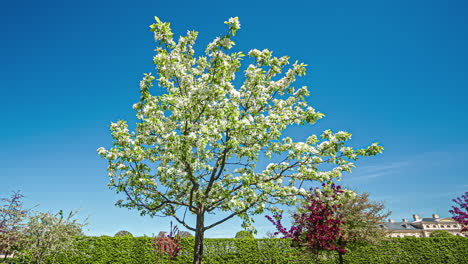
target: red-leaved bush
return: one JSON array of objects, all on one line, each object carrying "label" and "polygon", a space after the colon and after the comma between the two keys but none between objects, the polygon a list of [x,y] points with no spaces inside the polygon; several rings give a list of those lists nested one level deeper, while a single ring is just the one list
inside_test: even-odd
[{"label": "red-leaved bush", "polygon": [[455,206],[452,206],[452,210],[448,211],[453,215],[453,219],[460,223],[463,227],[461,231],[464,232],[468,231],[468,192],[465,192],[465,194],[452,200],[454,202],[459,205],[459,207]]},{"label": "red-leaved bush", "polygon": [[173,260],[178,256],[182,248],[180,244],[181,237],[180,237],[178,228],[175,226],[173,227],[171,221],[171,228],[170,232],[166,236],[166,232],[160,232],[157,236],[150,240],[151,244],[155,250],[155,252],[160,254],[169,256],[170,259]]},{"label": "red-leaved bush", "polygon": [[[284,238],[292,238],[292,246],[302,247],[306,247],[314,253],[318,255],[321,250],[336,251],[342,254],[346,254],[346,249],[340,246],[340,241],[346,239],[345,232],[342,228],[345,222],[338,210],[340,205],[337,198],[343,191],[340,186],[332,184],[329,187],[333,192],[313,192],[307,199],[307,203],[302,209],[303,213],[293,214],[293,225],[289,230],[281,224],[282,215],[266,216],[276,227],[278,231],[274,234],[283,234]],[[324,188],[327,185],[323,184]]]}]

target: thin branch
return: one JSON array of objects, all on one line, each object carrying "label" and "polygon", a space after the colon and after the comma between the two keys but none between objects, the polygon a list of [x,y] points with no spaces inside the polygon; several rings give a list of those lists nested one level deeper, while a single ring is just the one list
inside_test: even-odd
[{"label": "thin branch", "polygon": [[172,215],[176,220],[176,221],[183,225],[186,228],[192,231],[196,231],[196,229],[192,227],[191,227],[182,220],[178,218],[176,214],[175,213]]},{"label": "thin branch", "polygon": [[252,207],[255,203],[252,203],[245,208],[240,211],[232,213],[232,214],[225,218],[221,220],[203,228],[203,230],[207,230],[224,222],[228,220],[237,215],[241,214],[245,212]]}]

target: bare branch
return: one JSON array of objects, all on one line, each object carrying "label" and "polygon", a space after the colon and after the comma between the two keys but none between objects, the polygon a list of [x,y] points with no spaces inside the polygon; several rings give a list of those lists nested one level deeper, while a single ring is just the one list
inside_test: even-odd
[{"label": "bare branch", "polygon": [[212,224],[203,228],[204,231],[209,229],[222,223],[228,220],[237,215],[244,213],[254,205],[256,203],[252,203],[245,208],[240,211],[232,213],[232,214],[223,219]]},{"label": "bare branch", "polygon": [[175,213],[172,215],[176,220],[176,221],[183,225],[186,228],[192,231],[196,231],[196,229],[192,227],[191,227],[187,224],[186,224],[184,220],[181,220],[180,217],[179,219]]}]

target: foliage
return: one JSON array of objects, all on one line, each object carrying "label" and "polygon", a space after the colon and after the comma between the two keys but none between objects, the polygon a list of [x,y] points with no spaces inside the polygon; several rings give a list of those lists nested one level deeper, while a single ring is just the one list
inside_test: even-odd
[{"label": "foliage", "polygon": [[65,217],[62,210],[58,213],[54,214],[38,212],[29,217],[27,224],[24,230],[26,237],[25,235],[24,247],[20,255],[29,263],[34,263],[38,264],[45,263],[47,259],[54,261],[56,257],[62,254],[73,255],[81,253],[75,248],[75,237],[81,235],[84,224],[80,223],[75,219],[73,219],[76,213],[71,212]]},{"label": "foliage", "polygon": [[66,218],[62,211],[54,215],[47,213],[37,212],[23,209],[21,200],[24,196],[15,191],[11,197],[2,199],[3,204],[0,208],[0,254],[4,255],[3,262],[7,261],[7,256],[13,256],[16,260],[20,259],[22,263],[46,263],[46,261],[53,262],[56,257],[62,254],[78,254],[74,246],[76,236],[83,235],[81,230],[84,225],[73,219],[75,212],[70,212]]},{"label": "foliage", "polygon": [[[352,246],[364,243],[368,243],[377,244],[386,238],[387,230],[379,227],[392,212],[384,211],[385,207],[384,203],[373,201],[369,199],[369,193],[356,193],[356,195],[348,197],[341,201],[338,211],[341,215],[344,222],[341,228],[343,229],[344,233],[343,239],[339,239],[337,243],[340,247],[349,249]],[[340,263],[343,263],[343,256],[339,251],[339,259]]]},{"label": "foliage", "polygon": [[191,232],[186,231],[180,231],[179,233],[179,237],[182,238],[189,238],[194,236],[190,233]]},{"label": "foliage", "polygon": [[2,203],[0,207],[0,254],[4,255],[4,259],[0,259],[2,262],[6,260],[9,255],[14,255],[20,248],[20,247],[24,242],[24,233],[23,235],[24,222],[27,216],[28,210],[23,209],[23,204],[21,200],[24,196],[18,192],[14,192],[10,198],[2,198],[1,201]]},{"label": "foliage", "polygon": [[468,254],[466,254],[466,248],[468,248],[468,239],[456,236],[449,238],[417,238],[413,237],[395,238],[383,241],[377,245],[371,244],[365,244],[361,245],[350,253],[345,256],[345,263],[383,263],[406,264],[420,263],[429,264],[449,263],[453,264],[462,263],[468,263]]},{"label": "foliage", "polygon": [[323,190],[316,188],[313,194],[308,196],[306,202],[299,212],[293,215],[293,226],[288,230],[281,224],[281,215],[274,216],[274,219],[268,216],[267,217],[276,227],[279,233],[283,234],[285,238],[292,238],[292,246],[301,247],[305,247],[318,257],[320,251],[336,251],[342,254],[346,254],[346,249],[338,242],[354,239],[353,234],[346,234],[343,228],[345,223],[342,213],[338,211],[342,204],[341,200],[345,193],[340,186],[322,184]]},{"label": "foliage", "polygon": [[241,230],[236,233],[235,238],[240,239],[254,239],[254,236],[252,232],[251,231]]},{"label": "foliage", "polygon": [[431,232],[430,237],[453,237],[454,235],[445,230],[438,230]]},{"label": "foliage", "polygon": [[171,221],[171,230],[167,236],[165,232],[160,232],[160,234],[152,239],[150,242],[156,253],[163,255],[167,255],[173,261],[179,254],[182,248],[180,244],[181,236],[180,238],[178,227],[176,226],[173,227]]},{"label": "foliage", "polygon": [[[409,264],[418,263],[431,264],[448,263],[453,264],[468,263],[468,256],[465,251],[468,246],[468,239],[463,237],[441,238],[412,238],[394,238],[383,241],[378,245],[368,244],[360,244],[344,256],[345,263],[353,264],[368,263],[380,263]],[[270,264],[275,263],[311,263],[312,259],[301,252],[299,248],[294,248],[289,246],[291,242],[287,239],[206,239],[204,243],[206,247],[205,251],[204,264],[266,263]],[[53,262],[49,262],[56,264],[103,264],[114,263],[141,264],[170,263],[170,259],[156,259],[156,255],[149,242],[151,238],[145,237],[81,237],[76,240],[77,248],[86,254],[78,256],[62,255]],[[190,262],[194,243],[193,237],[180,240],[183,247],[179,257],[171,262],[183,264]],[[332,264],[337,263],[335,256],[328,256],[320,259],[319,263],[326,264]]]},{"label": "foliage", "polygon": [[114,236],[115,237],[125,236],[129,236],[133,237],[132,233],[129,233],[131,232],[124,230],[120,230],[122,231],[118,231]]},{"label": "foliage", "polygon": [[459,222],[463,227],[461,231],[463,232],[467,232],[468,230],[468,192],[465,192],[465,194],[452,200],[454,202],[459,205],[457,206],[452,206],[452,210],[448,211],[453,215],[453,219]]},{"label": "foliage", "polygon": [[340,241],[343,246],[347,246],[346,241],[353,241],[369,243],[377,243],[386,237],[387,231],[379,226],[383,221],[390,216],[391,212],[389,211],[385,211],[385,207],[384,203],[370,200],[369,193],[363,192],[365,193],[356,193],[356,195],[343,200],[338,210],[341,214],[345,223],[343,227],[346,239],[344,241]]},{"label": "foliage", "polygon": [[356,246],[361,243],[375,243],[379,242],[385,238],[386,231],[378,226],[390,215],[390,212],[383,212],[385,207],[383,203],[371,201],[368,193],[354,194],[342,190],[340,186],[331,185],[329,186],[323,184],[323,190],[316,188],[314,192],[307,198],[303,207],[298,208],[298,212],[293,217],[295,225],[290,230],[286,230],[281,223],[281,216],[277,216],[275,221],[272,217],[267,217],[277,228],[285,237],[292,238],[293,246],[301,246],[305,245],[315,254],[322,250],[337,251],[339,255],[340,264],[344,262],[342,257],[351,246]]},{"label": "foliage", "polygon": [[134,237],[126,236],[116,237],[102,236],[100,237],[78,237],[75,241],[75,245],[77,250],[83,253],[79,255],[61,254],[55,257],[54,261],[48,260],[48,263],[61,264],[104,264],[115,263],[138,264],[152,264],[156,263],[156,255],[149,242],[151,238],[147,237]]},{"label": "foliage", "polygon": [[[200,263],[203,250],[203,232],[237,216],[242,219],[244,228],[253,229],[251,216],[265,211],[278,212],[277,204],[294,205],[298,196],[307,193],[299,184],[312,181],[327,182],[339,179],[344,171],[351,171],[354,160],[361,156],[371,156],[381,152],[383,148],[375,143],[366,148],[355,150],[344,145],[351,137],[350,133],[327,130],[319,137],[311,135],[303,143],[281,134],[288,127],[295,124],[305,125],[313,124],[324,116],[309,105],[305,98],[309,95],[308,87],[293,87],[296,78],[305,74],[305,64],[296,62],[288,70],[289,56],[275,57],[271,51],[253,49],[247,53],[250,58],[242,69],[243,52],[230,52],[235,43],[232,39],[240,28],[238,17],[230,18],[226,23],[229,29],[225,35],[216,38],[206,47],[205,56],[195,56],[194,45],[199,32],[191,31],[174,42],[170,25],[156,17],[156,23],[150,26],[158,45],[154,59],[157,75],[146,74],[140,84],[140,101],[133,106],[137,113],[138,122],[135,131],[130,132],[128,124],[122,120],[111,124],[113,147],[108,150],[102,147],[96,151],[108,161],[109,186],[119,193],[125,193],[126,200],[117,201],[118,206],[136,209],[143,215],[155,216],[159,213],[173,217],[186,228],[195,232],[194,262]],[[218,210],[230,213],[212,223],[205,223],[205,213],[213,213]],[[259,156],[276,161],[263,168],[257,168]],[[196,215],[196,225],[191,225],[184,220],[186,210]],[[155,79],[160,89],[152,89]],[[239,77],[240,70],[244,70],[244,75]],[[325,163],[332,166],[318,166]]]}]

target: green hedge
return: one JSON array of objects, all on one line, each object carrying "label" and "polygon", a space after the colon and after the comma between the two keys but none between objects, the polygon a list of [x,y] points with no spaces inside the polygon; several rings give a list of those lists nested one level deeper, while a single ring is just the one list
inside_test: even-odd
[{"label": "green hedge", "polygon": [[[461,237],[454,237],[450,238],[393,238],[383,242],[379,246],[371,245],[358,246],[343,257],[344,261],[351,264],[358,263],[422,263],[426,264],[437,263],[468,263],[468,239]],[[298,249],[289,247],[289,240],[279,239],[205,239],[204,246],[204,263],[209,264],[250,263],[254,264],[263,263],[314,263],[312,257]],[[116,264],[120,263],[131,264],[145,264],[170,263],[168,259],[155,254],[150,246],[149,237],[122,237],[84,237],[77,239],[78,248],[84,255],[79,257],[60,256],[59,261],[52,264]],[[194,238],[183,238],[182,243],[183,249],[180,256],[173,263],[191,263],[193,250]],[[338,263],[336,253],[323,253],[320,263],[325,264]]]},{"label": "green hedge", "polygon": [[369,245],[361,246],[356,249],[345,256],[346,263],[406,263],[410,264],[417,263],[431,264],[450,263],[468,263],[468,238],[459,237],[443,238],[420,238],[409,237],[405,238],[394,238],[388,241],[383,242],[379,246]]},{"label": "green hedge", "polygon": [[133,264],[156,263],[156,257],[152,250],[149,242],[150,238],[146,237],[137,237],[124,236],[120,237],[84,237],[78,238],[76,242],[78,249],[82,254],[79,256],[70,257],[66,255],[60,256],[59,260],[52,264],[68,264],[72,263],[79,264],[81,263],[86,264],[103,264],[120,263]]},{"label": "green hedge", "polygon": [[[191,263],[193,258],[194,238],[183,238],[181,243],[183,249],[175,261],[171,262],[167,257],[155,254],[149,243],[151,238],[147,237],[84,237],[77,240],[78,248],[84,254],[78,257],[60,256],[59,261],[53,264],[67,264],[71,263],[80,264],[88,264],[92,263],[99,264],[114,264],[118,263],[133,264],[178,263]],[[296,261],[303,261],[304,257],[298,250],[289,246],[289,241],[280,239],[204,239],[204,263],[211,264],[225,264],[250,263],[254,264],[263,263],[290,263]]]}]

